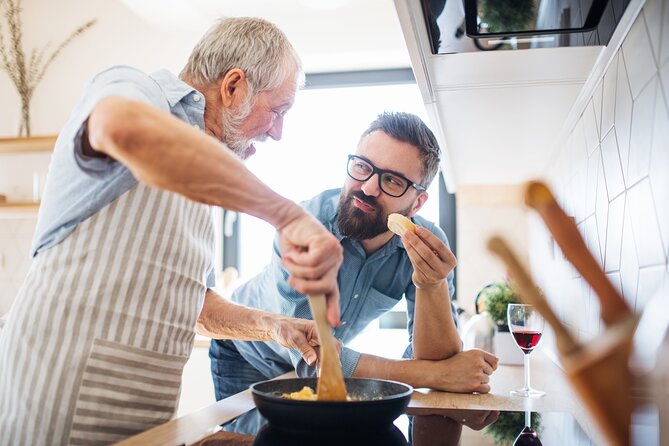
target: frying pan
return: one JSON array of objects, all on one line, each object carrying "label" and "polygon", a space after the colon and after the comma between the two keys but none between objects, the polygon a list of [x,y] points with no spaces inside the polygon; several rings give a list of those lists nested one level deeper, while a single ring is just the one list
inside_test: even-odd
[{"label": "frying pan", "polygon": [[409,404],[413,390],[411,386],[398,382],[378,379],[346,378],[345,383],[348,395],[353,401],[307,401],[282,398],[283,393],[297,392],[305,386],[316,388],[317,378],[292,378],[259,382],[250,386],[252,395],[257,408],[273,427],[284,430],[302,432],[339,432],[343,429],[349,432],[379,431],[391,428],[393,422]]}]

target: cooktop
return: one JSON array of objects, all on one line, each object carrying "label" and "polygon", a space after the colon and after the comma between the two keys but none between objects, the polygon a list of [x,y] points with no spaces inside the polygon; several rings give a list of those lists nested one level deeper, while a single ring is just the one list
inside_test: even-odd
[{"label": "cooktop", "polygon": [[390,446],[475,445],[480,446],[491,445],[577,445],[584,446],[593,444],[571,414],[559,412],[528,412],[409,408],[406,413],[397,418],[393,425],[384,430],[365,433],[343,430],[325,435],[312,433],[283,431],[272,427],[255,409],[243,414],[220,427],[219,431],[195,444],[201,446],[246,445],[293,445],[310,444],[322,446],[333,445],[385,445]]}]

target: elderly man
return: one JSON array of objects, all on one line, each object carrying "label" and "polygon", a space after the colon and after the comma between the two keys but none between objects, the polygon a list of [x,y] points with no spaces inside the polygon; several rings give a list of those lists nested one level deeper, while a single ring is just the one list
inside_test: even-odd
[{"label": "elderly man", "polygon": [[271,340],[311,355],[316,341],[312,322],[267,314],[225,301],[210,289],[214,284],[212,205],[249,213],[267,221],[278,230],[284,265],[291,275],[289,284],[302,293],[325,293],[329,298],[329,320],[334,326],[339,320],[336,274],[343,255],[337,240],[303,209],[269,189],[245,168],[235,153],[244,159],[255,152],[252,140],[281,139],[283,117],[290,108],[303,77],[299,58],[281,30],[261,19],[239,18],[219,21],[197,44],[179,78],[164,70],[149,76],[130,67],[115,67],[96,76],[88,86],[56,143],[34,240],[33,263],[0,336],[0,445],[80,444],[109,444],[169,420],[177,406],[182,370],[191,352],[196,327],[205,335],[253,340]]},{"label": "elderly man", "polygon": [[[405,360],[395,360],[358,352],[343,347],[341,357],[344,376],[380,378],[402,381],[415,386],[459,392],[489,392],[489,376],[497,367],[497,357],[480,350],[461,351],[461,342],[457,333],[450,299],[454,292],[452,281],[456,260],[441,229],[432,223],[416,215],[428,198],[426,190],[438,171],[440,150],[433,134],[418,117],[404,113],[388,113],[379,116],[362,135],[356,153],[349,156],[346,170],[348,175],[343,189],[325,191],[302,205],[336,236],[344,250],[344,259],[338,278],[341,300],[342,321],[333,334],[346,345],[373,320],[389,310],[404,296],[407,301],[410,341]],[[212,372],[217,400],[247,388],[251,383],[270,378],[294,369],[301,375],[313,375],[316,371],[298,355],[288,352],[273,342],[212,341],[210,352]],[[310,318],[307,298],[287,284],[289,273],[283,266],[279,246],[275,245],[273,261],[259,274],[234,292],[231,300],[253,307],[297,317]],[[419,225],[416,233],[407,231],[401,239],[387,229],[387,218],[390,213],[399,213],[412,218]]]}]

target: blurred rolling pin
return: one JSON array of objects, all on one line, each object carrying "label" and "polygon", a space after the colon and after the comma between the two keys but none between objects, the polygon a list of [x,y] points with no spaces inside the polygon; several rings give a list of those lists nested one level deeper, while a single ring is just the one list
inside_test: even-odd
[{"label": "blurred rolling pin", "polygon": [[620,294],[608,279],[588,249],[573,219],[564,212],[545,183],[538,181],[531,181],[525,187],[525,203],[539,213],[567,259],[594,290],[600,301],[600,316],[607,326],[626,320],[634,313]]},{"label": "blurred rolling pin", "polygon": [[501,237],[492,237],[488,243],[488,249],[500,257],[506,265],[519,289],[521,298],[528,303],[535,306],[554,330],[558,349],[568,377],[573,386],[588,408],[611,443],[617,445],[629,444],[632,408],[631,393],[631,377],[628,365],[629,354],[627,330],[626,325],[630,323],[631,319],[608,330],[592,341],[587,348],[578,344],[571,334],[558,319],[546,300],[541,294],[527,271],[521,264],[508,244]]}]

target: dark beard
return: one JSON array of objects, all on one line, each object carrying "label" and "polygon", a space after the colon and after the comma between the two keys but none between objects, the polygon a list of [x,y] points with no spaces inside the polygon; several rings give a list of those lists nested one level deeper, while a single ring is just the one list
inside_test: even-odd
[{"label": "dark beard", "polygon": [[[341,234],[344,236],[357,241],[371,239],[387,231],[387,221],[388,215],[379,204],[376,198],[365,195],[362,191],[353,191],[345,195],[343,189],[339,202],[337,214],[337,225]],[[354,197],[375,208],[375,213],[368,214],[355,207],[352,203]],[[403,215],[406,215],[410,208],[399,212]]]}]

